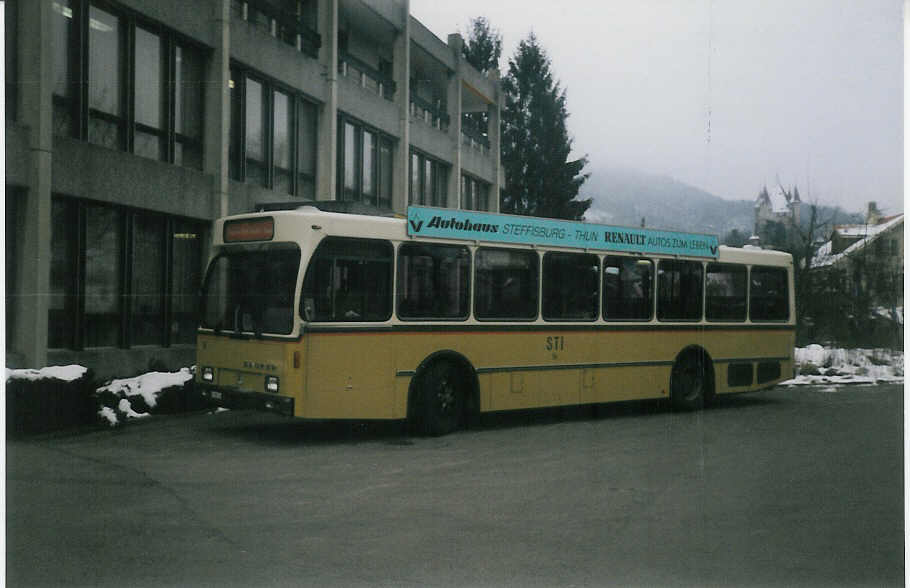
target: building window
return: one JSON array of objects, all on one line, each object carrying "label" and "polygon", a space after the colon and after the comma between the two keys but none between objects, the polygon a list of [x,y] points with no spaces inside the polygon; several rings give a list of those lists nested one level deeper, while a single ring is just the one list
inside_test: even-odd
[{"label": "building window", "polygon": [[5,104],[6,120],[12,121],[17,120],[18,90],[18,43],[17,6],[18,0],[6,0],[4,14],[4,35],[5,79]]},{"label": "building window", "polygon": [[266,114],[265,110],[266,102],[263,95],[264,91],[262,84],[251,78],[246,79],[246,106],[245,129],[246,144],[245,148],[246,182],[268,187],[266,157],[266,140],[265,136],[266,124]]},{"label": "building window", "polygon": [[76,348],[76,279],[79,267],[77,250],[79,227],[73,220],[77,218],[77,208],[74,202],[69,200],[55,199],[52,203],[50,285],[48,324],[48,347],[53,348]]},{"label": "building window", "polygon": [[124,145],[124,116],[122,95],[124,91],[122,70],[123,66],[123,48],[122,31],[118,17],[92,5],[89,10],[88,45],[88,103],[89,109],[88,132],[88,141],[113,149],[122,149]]},{"label": "building window", "polygon": [[116,346],[120,343],[121,317],[121,287],[123,236],[123,217],[118,209],[86,204],[84,208],[85,236],[84,276],[84,321],[82,321],[82,338],[85,347]]},{"label": "building window", "polygon": [[202,118],[203,90],[202,51],[178,35],[155,24],[84,0],[53,0],[52,32],[56,40],[53,56],[53,122],[55,134],[72,137],[114,149],[129,151],[141,156],[198,169],[202,169]]},{"label": "building window", "polygon": [[392,161],[393,143],[391,137],[348,117],[339,117],[339,135],[338,169],[342,200],[358,202],[384,209],[391,209]]},{"label": "building window", "polygon": [[173,91],[174,95],[174,128],[175,132],[174,155],[174,164],[201,170],[203,165],[202,150],[203,79],[204,77],[201,53],[186,45],[178,44],[175,47]]},{"label": "building window", "polygon": [[448,166],[417,151],[412,149],[410,161],[409,204],[443,207],[447,207],[447,194]]},{"label": "building window", "polygon": [[164,265],[165,251],[165,224],[162,216],[145,214],[133,214],[132,219],[132,263],[130,264],[131,284],[129,300],[131,317],[131,343],[137,345],[162,345],[164,336],[164,289],[165,269]]},{"label": "building window", "polygon": [[76,36],[72,5],[72,0],[55,0],[52,5],[53,9],[52,22],[52,34],[55,39],[53,57],[54,80],[53,101],[53,126],[55,134],[71,136],[75,133],[73,107],[77,105],[74,89],[79,86],[71,81],[76,77],[71,74],[71,64],[80,53],[78,45],[73,43]]},{"label": "building window", "polygon": [[19,218],[24,191],[7,185],[5,195],[5,265],[6,319],[6,341],[12,341],[12,336],[15,331],[16,311],[18,296],[17,288],[18,284],[19,266],[18,256],[20,252],[19,240],[17,238],[17,227],[22,225]]},{"label": "building window", "polygon": [[461,187],[462,197],[461,208],[465,210],[471,210],[486,211],[490,210],[489,205],[489,192],[490,184],[481,181],[467,175],[463,174],[461,180]]},{"label": "building window", "polygon": [[202,270],[203,232],[201,224],[178,219],[173,219],[169,224],[169,232],[171,260],[170,311],[170,343],[194,343],[199,312],[198,303],[199,299],[198,290],[202,281]]},{"label": "building window", "polygon": [[55,196],[52,206],[51,268],[48,325],[48,347],[78,349],[109,346],[165,345],[194,341],[197,316],[197,294],[201,277],[203,223]]},{"label": "building window", "polygon": [[297,98],[297,139],[296,146],[297,174],[297,195],[305,199],[316,200],[316,176],[317,154],[316,146],[317,118],[317,110],[314,104],[301,98]]},{"label": "building window", "polygon": [[255,184],[283,193],[312,200],[315,196],[315,181],[317,129],[316,125],[317,105],[274,83],[237,68],[232,68],[230,84],[230,178]]},{"label": "building window", "polygon": [[291,105],[291,97],[286,93],[275,91],[274,96],[274,105],[272,123],[274,131],[272,144],[273,156],[273,181],[275,190],[284,193],[292,193],[292,162],[291,143],[293,136],[290,113]]},{"label": "building window", "polygon": [[159,36],[142,28],[136,28],[134,62],[135,71],[143,73],[136,76],[134,99],[135,121],[134,144],[134,153],[156,160],[164,160],[166,156],[166,135],[164,131],[165,108],[163,79],[165,67],[162,41]]}]

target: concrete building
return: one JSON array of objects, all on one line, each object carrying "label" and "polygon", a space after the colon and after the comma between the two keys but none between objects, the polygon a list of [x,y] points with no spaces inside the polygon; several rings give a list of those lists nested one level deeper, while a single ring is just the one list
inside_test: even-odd
[{"label": "concrete building", "polygon": [[[19,367],[80,363],[103,375],[127,375],[153,366],[173,368],[193,362],[198,290],[206,257],[211,221],[220,216],[251,210],[257,203],[302,200],[340,200],[403,214],[409,203],[497,211],[502,177],[499,159],[500,86],[496,74],[484,76],[461,59],[462,37],[451,34],[444,43],[411,16],[407,0],[6,0],[6,203],[7,365]],[[472,112],[486,112],[486,117],[465,117]]]}]

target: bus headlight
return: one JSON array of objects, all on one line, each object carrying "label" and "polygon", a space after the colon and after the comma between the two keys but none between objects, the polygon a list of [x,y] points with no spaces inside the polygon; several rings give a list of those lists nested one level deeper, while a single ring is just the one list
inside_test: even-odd
[{"label": "bus headlight", "polygon": [[208,382],[213,382],[214,378],[214,373],[212,367],[203,367],[202,373],[202,377],[203,381]]},{"label": "bus headlight", "polygon": [[272,393],[277,393],[279,390],[279,380],[277,376],[267,376],[265,384],[266,391]]}]

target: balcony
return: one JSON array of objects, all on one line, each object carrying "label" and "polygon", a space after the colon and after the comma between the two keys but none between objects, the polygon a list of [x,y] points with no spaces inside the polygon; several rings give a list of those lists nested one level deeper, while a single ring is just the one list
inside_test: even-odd
[{"label": "balcony", "polygon": [[394,100],[396,89],[396,84],[391,78],[360,60],[348,54],[340,54],[338,62],[338,75],[348,78],[361,87],[390,101]]},{"label": "balcony", "polygon": [[426,124],[444,132],[448,131],[450,122],[450,118],[446,111],[445,107],[437,100],[435,104],[420,97],[412,92],[410,98],[410,114],[413,119],[421,121]]},{"label": "balcony", "polygon": [[316,17],[315,10],[315,2],[303,3],[298,11],[296,3],[279,0],[231,0],[232,17],[242,20],[313,58],[318,58],[318,53],[321,46],[321,37],[315,30]]},{"label": "balcony", "polygon": [[485,126],[476,121],[472,117],[464,116],[462,120],[462,127],[461,131],[462,137],[462,143],[466,146],[476,150],[485,156],[490,154],[490,141]]}]

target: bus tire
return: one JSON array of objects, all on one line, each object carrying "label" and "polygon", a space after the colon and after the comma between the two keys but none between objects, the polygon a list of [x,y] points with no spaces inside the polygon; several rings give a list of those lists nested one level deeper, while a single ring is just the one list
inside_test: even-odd
[{"label": "bus tire", "polygon": [[419,388],[418,411],[418,428],[421,433],[431,436],[440,436],[453,432],[460,423],[465,402],[464,385],[462,374],[452,362],[444,360],[437,360],[430,365],[422,375]]},{"label": "bus tire", "polygon": [[677,410],[685,411],[698,410],[705,407],[713,396],[713,371],[711,361],[706,352],[699,348],[691,348],[680,354],[672,368],[670,386],[672,407]]}]

